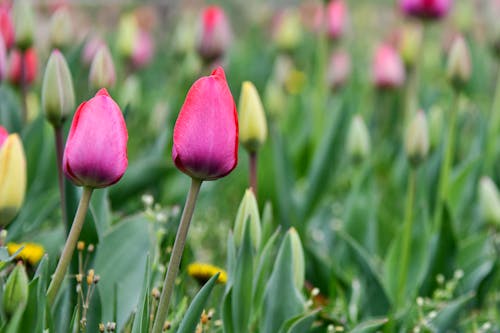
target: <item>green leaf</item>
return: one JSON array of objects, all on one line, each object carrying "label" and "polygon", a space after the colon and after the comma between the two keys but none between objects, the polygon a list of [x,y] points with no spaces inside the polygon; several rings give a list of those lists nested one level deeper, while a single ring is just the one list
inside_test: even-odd
[{"label": "green leaf", "polygon": [[149,328],[150,310],[149,306],[150,304],[150,286],[151,272],[150,257],[148,256],[146,260],[146,264],[145,268],[144,279],[141,294],[139,298],[139,307],[135,315],[131,333],[148,333]]},{"label": "green leaf", "polygon": [[386,323],[387,323],[387,319],[385,318],[381,318],[383,319],[375,319],[366,321],[359,324],[353,328],[350,332],[351,333],[365,333],[374,332],[379,328]]},{"label": "green leaf", "polygon": [[224,333],[234,333],[233,326],[232,305],[232,287],[228,288],[230,289],[226,289],[222,302],[222,311],[223,325],[223,329]]},{"label": "green leaf", "polygon": [[260,327],[260,333],[276,333],[286,321],[304,311],[304,301],[302,296],[295,286],[292,259],[292,243],[288,232],[280,247],[273,271],[266,287],[264,299],[264,306],[265,310]]},{"label": "green leaf", "polygon": [[238,254],[238,259],[234,271],[234,275],[232,283],[233,287],[232,292],[232,305],[233,327],[235,332],[247,332],[252,309],[253,289],[252,291],[253,281],[254,257],[251,238],[251,224],[246,222],[243,237],[243,242]]},{"label": "green leaf", "polygon": [[431,325],[437,329],[437,332],[446,332],[457,328],[459,315],[460,313],[465,307],[474,297],[474,293],[469,293],[456,299],[448,304],[441,310],[437,314],[435,318],[431,321]]},{"label": "green leaf", "polygon": [[302,314],[291,319],[286,322],[281,329],[280,332],[287,333],[301,333],[309,331],[319,311],[320,310],[310,313]]},{"label": "green leaf", "polygon": [[190,305],[178,329],[177,333],[192,333],[195,331],[197,323],[200,321],[200,317],[210,294],[220,274],[221,273],[217,273],[202,287],[193,300]]},{"label": "green leaf", "polygon": [[[140,214],[126,219],[112,228],[103,236],[103,240],[97,247],[94,267],[96,272],[101,278],[97,288],[99,292],[102,309],[101,317],[103,321],[114,321],[114,310],[116,310],[116,321],[118,327],[122,327],[136,307],[144,280],[144,272],[136,267],[145,267],[149,253],[154,253],[149,229],[150,225],[147,219]],[[115,285],[119,287],[115,297]],[[116,309],[114,305],[116,296]]]}]

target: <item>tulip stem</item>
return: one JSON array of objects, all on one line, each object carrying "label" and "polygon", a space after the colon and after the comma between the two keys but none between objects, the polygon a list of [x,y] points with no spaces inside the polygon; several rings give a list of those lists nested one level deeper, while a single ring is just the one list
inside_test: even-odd
[{"label": "tulip stem", "polygon": [[84,187],[82,196],[70,231],[63,250],[47,292],[48,305],[53,305],[54,302],[60,288],[69,265],[81,231],[84,223],[89,204],[93,189],[89,187]]},{"label": "tulip stem", "polygon": [[254,151],[249,153],[249,179],[250,187],[252,190],[256,198],[257,198],[257,158],[258,160],[257,152]]},{"label": "tulip stem", "polygon": [[152,333],[161,333],[164,323],[166,319],[170,300],[172,293],[176,277],[178,272],[190,224],[194,210],[197,198],[202,182],[202,180],[192,178],[192,181],[178,229],[166,275],[153,326]]},{"label": "tulip stem", "polygon": [[27,107],[27,67],[26,69],[27,63],[26,58],[24,52],[20,51],[20,80],[21,106],[21,111],[22,123],[24,126],[27,122],[27,112],[28,114]]},{"label": "tulip stem", "polygon": [[441,225],[446,198],[448,194],[448,188],[451,169],[454,155],[456,126],[458,109],[459,106],[460,94],[456,93],[453,97],[454,101],[453,101],[451,110],[449,112],[449,120],[448,135],[446,143],[445,154],[441,166],[436,204],[435,208],[434,221],[433,225],[435,230],[439,230]]},{"label": "tulip stem", "polygon": [[61,211],[62,218],[63,224],[66,229],[66,235],[68,232],[70,227],[67,220],[66,201],[62,163],[63,159],[63,145],[62,126],[54,126],[55,139],[56,153],[58,172],[58,178],[60,195]]}]

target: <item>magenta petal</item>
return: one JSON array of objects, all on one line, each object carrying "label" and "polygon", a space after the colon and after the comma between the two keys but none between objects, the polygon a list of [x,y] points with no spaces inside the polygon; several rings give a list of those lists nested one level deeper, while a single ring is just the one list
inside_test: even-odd
[{"label": "magenta petal", "polygon": [[401,10],[407,15],[421,18],[426,19],[438,19],[445,16],[450,10],[452,6],[452,0],[400,0],[400,6]]},{"label": "magenta petal", "polygon": [[81,104],[75,113],[64,152],[63,166],[65,174],[77,185],[98,188],[106,187],[115,183],[123,176],[128,164],[127,153],[127,145],[128,135],[126,125],[119,107],[109,95],[106,89],[101,89],[94,98]]},{"label": "magenta petal", "polygon": [[7,138],[9,134],[7,130],[4,127],[0,126],[0,148],[1,148],[4,142]]},{"label": "magenta petal", "polygon": [[182,171],[192,177],[203,180],[213,180],[224,176],[231,172],[237,164],[238,130],[237,114],[235,104],[227,83],[223,69],[219,66],[209,77],[203,77],[196,81],[190,89],[180,112],[174,128],[172,156],[175,165]]}]

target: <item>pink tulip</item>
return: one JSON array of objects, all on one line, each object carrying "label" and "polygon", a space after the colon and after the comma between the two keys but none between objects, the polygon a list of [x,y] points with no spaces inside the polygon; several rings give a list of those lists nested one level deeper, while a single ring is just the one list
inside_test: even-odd
[{"label": "pink tulip", "polygon": [[405,70],[401,58],[395,49],[390,44],[382,44],[376,50],[372,65],[372,79],[375,85],[379,88],[397,88],[404,84],[405,76]]},{"label": "pink tulip", "polygon": [[87,40],[82,51],[82,60],[85,65],[90,65],[95,56],[97,52],[102,46],[106,45],[102,39],[98,37],[92,37],[88,39]]},{"label": "pink tulip", "polygon": [[117,182],[124,174],[128,164],[127,155],[127,146],[128,134],[126,126],[121,110],[105,89],[100,89],[93,98],[81,104],[75,113],[68,137],[63,158],[63,168],[66,175],[78,186],[86,186],[94,188],[101,188],[109,186]]},{"label": "pink tulip", "polygon": [[16,50],[12,50],[10,55],[9,70],[9,78],[12,83],[16,85],[20,85],[22,80],[23,70],[24,72],[24,76],[25,84],[30,84],[34,82],[36,78],[37,74],[38,60],[36,52],[34,48],[28,48],[24,53],[24,71],[22,68],[21,53],[23,51]]},{"label": "pink tulip", "polygon": [[7,52],[5,43],[2,37],[0,35],[0,81],[3,81],[7,76]]},{"label": "pink tulip", "polygon": [[15,37],[13,24],[9,7],[5,5],[1,5],[3,6],[0,6],[0,33],[2,36],[5,42],[7,49],[9,49],[13,46]]},{"label": "pink tulip", "polygon": [[174,163],[181,171],[194,178],[202,180],[214,180],[230,173],[237,166],[238,140],[238,121],[235,103],[226,81],[224,70],[220,66],[209,76],[200,78],[190,88],[180,112],[174,128],[172,156]]},{"label": "pink tulip", "polygon": [[146,65],[150,62],[153,57],[154,53],[154,42],[151,36],[148,32],[144,30],[140,30],[137,35],[137,37],[134,45],[133,50],[131,57],[132,62],[135,67],[138,68],[142,67]]},{"label": "pink tulip", "polygon": [[215,5],[205,8],[202,14],[198,29],[197,44],[197,50],[200,56],[207,62],[211,62],[221,57],[227,50],[231,41],[231,30],[225,13],[223,9]]},{"label": "pink tulip", "polygon": [[344,33],[347,25],[347,7],[343,0],[331,0],[327,6],[326,15],[326,24],[327,32],[328,36],[332,39],[337,39],[341,37]]},{"label": "pink tulip", "polygon": [[343,86],[348,79],[351,72],[351,63],[349,54],[345,50],[341,50],[332,54],[329,65],[327,74],[327,78],[329,86],[334,90],[339,88]]},{"label": "pink tulip", "polygon": [[7,130],[4,127],[0,126],[0,149],[7,138],[9,134]]},{"label": "pink tulip", "polygon": [[426,19],[438,19],[445,16],[450,10],[453,4],[453,0],[399,0],[400,8],[406,15]]}]

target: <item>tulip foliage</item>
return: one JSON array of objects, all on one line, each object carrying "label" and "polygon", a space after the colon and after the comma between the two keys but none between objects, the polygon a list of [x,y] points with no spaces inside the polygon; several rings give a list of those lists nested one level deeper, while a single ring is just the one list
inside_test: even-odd
[{"label": "tulip foliage", "polygon": [[244,333],[399,332],[500,332],[500,56],[500,7],[496,1],[415,0],[367,1],[234,2],[226,0],[205,6],[197,2],[120,4],[87,6],[77,2],[41,4],[20,0],[0,4],[0,321],[0,332]]}]

